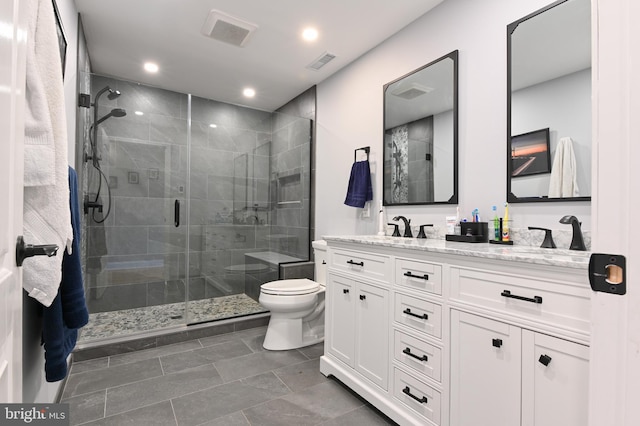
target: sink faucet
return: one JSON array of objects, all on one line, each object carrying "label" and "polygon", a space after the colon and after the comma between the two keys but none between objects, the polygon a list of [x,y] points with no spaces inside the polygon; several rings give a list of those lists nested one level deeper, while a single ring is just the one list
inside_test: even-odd
[{"label": "sink faucet", "polygon": [[584,243],[582,234],[581,229],[581,224],[575,216],[567,215],[562,217],[559,222],[563,224],[571,224],[573,229],[573,234],[569,249],[574,250],[587,251]]},{"label": "sink faucet", "polygon": [[397,216],[392,219],[394,221],[403,220],[405,228],[404,229],[404,237],[411,238],[413,237],[411,230],[410,224],[410,220],[403,216]]}]

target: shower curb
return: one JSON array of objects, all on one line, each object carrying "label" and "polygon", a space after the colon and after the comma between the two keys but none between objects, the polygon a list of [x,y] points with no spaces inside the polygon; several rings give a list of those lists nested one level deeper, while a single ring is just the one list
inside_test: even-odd
[{"label": "shower curb", "polygon": [[264,313],[192,325],[185,325],[165,330],[159,330],[152,333],[146,333],[138,335],[109,339],[105,339],[101,341],[77,345],[72,354],[72,362],[78,362],[146,349],[150,349],[196,339],[261,327],[268,325],[270,313]]}]

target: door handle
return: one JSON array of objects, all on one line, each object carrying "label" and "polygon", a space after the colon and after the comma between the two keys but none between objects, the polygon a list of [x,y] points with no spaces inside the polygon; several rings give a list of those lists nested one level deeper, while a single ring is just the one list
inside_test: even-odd
[{"label": "door handle", "polygon": [[174,223],[175,227],[179,227],[180,223],[180,201],[177,199],[176,198],[174,205]]},{"label": "door handle", "polygon": [[23,236],[18,236],[16,246],[16,262],[17,266],[22,266],[24,259],[35,256],[46,256],[50,257],[55,256],[59,248],[57,245],[37,245],[25,244]]}]

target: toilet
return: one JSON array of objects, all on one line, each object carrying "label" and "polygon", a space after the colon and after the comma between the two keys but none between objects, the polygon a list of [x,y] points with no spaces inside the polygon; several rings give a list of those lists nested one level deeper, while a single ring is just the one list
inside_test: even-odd
[{"label": "toilet", "polygon": [[326,255],[327,247],[325,241],[314,241],[312,244],[315,256],[315,281],[307,279],[293,279],[272,281],[261,285],[259,303],[271,312],[271,315],[263,345],[264,349],[271,350],[288,350],[312,345],[324,340],[325,279],[326,275]]}]

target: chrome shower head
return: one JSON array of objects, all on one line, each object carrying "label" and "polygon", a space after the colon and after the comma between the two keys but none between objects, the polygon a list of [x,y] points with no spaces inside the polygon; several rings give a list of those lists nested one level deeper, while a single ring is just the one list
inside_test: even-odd
[{"label": "chrome shower head", "polygon": [[111,89],[109,88],[108,100],[113,100],[117,98],[121,95],[120,91]]},{"label": "chrome shower head", "polygon": [[95,99],[94,105],[95,107],[95,103],[99,100],[100,96],[106,92],[108,92],[108,98],[109,100],[113,100],[117,98],[121,95],[120,91],[111,89],[108,85],[103,88],[96,94]]}]

